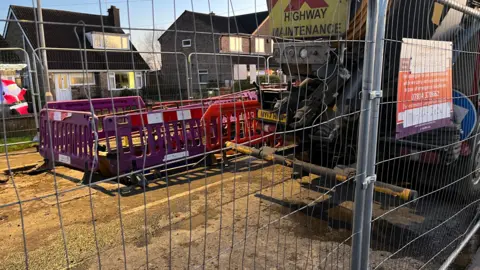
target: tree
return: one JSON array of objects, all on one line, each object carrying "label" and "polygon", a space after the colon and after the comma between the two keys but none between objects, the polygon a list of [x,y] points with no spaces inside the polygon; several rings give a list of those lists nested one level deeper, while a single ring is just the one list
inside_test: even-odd
[{"label": "tree", "polygon": [[160,56],[161,47],[158,39],[163,32],[157,31],[149,31],[145,32],[143,38],[140,43],[139,48],[143,52],[141,54],[143,58],[152,70],[161,70],[161,54]]}]

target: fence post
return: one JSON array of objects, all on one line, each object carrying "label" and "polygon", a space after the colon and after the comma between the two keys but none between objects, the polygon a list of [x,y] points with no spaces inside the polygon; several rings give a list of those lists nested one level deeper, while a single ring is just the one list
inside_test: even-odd
[{"label": "fence post", "polygon": [[370,121],[369,125],[370,129],[370,133],[368,137],[368,150],[366,175],[367,179],[367,185],[365,201],[362,231],[361,266],[360,264],[360,269],[369,269],[369,256],[370,250],[371,228],[372,211],[373,201],[374,183],[376,179],[375,168],[377,148],[378,131],[379,113],[380,103],[382,95],[382,78],[383,64],[384,42],[387,10],[388,8],[388,0],[381,0],[378,6],[377,27],[375,41],[374,71],[373,88],[370,97],[372,103],[371,106]]},{"label": "fence post", "polygon": [[[38,88],[36,92],[33,84],[33,80],[32,75],[33,77],[30,60],[28,53],[24,50],[22,49],[23,52],[26,60],[28,73],[28,78],[29,82],[30,92],[32,100],[32,104],[35,122],[36,128],[37,133],[36,134],[37,139],[41,138],[40,137],[39,130],[39,115],[37,112],[36,100],[36,96],[39,95],[39,90]],[[39,109],[38,111],[42,110],[41,109],[41,105],[39,102]]]},{"label": "fence post", "polygon": [[270,68],[269,61],[272,57],[273,59],[273,56],[269,56],[268,58],[267,56],[266,62],[266,66],[267,72],[266,77],[267,75],[267,81],[266,81],[268,85],[270,82],[270,77],[269,72]]},{"label": "fence post", "polygon": [[366,189],[368,185],[366,173],[368,162],[374,162],[368,160],[368,145],[373,144],[376,146],[376,142],[373,142],[370,137],[370,127],[371,109],[373,101],[370,94],[374,93],[373,82],[374,77],[375,49],[375,42],[378,13],[379,0],[368,0],[365,43],[363,72],[362,85],[362,98],[359,128],[357,159],[357,172],[355,190],[353,218],[353,232],[351,258],[351,270],[361,269],[362,255],[363,224],[365,216],[364,213]]}]

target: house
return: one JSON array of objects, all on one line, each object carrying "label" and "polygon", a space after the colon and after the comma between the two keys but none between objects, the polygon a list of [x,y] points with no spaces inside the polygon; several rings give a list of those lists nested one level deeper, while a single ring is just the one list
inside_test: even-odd
[{"label": "house", "polygon": [[[125,33],[120,27],[120,11],[114,6],[110,6],[107,15],[90,14],[50,9],[43,9],[44,28],[48,66],[50,89],[56,100],[68,100],[86,97],[85,88],[90,89],[90,97],[108,97],[112,94],[117,96],[121,90],[130,89],[139,89],[144,87],[145,75],[149,68],[147,64],[136,50],[130,39],[130,35]],[[5,40],[9,42],[10,46],[23,48],[29,53],[31,62],[35,61],[38,73],[41,75],[43,69],[36,27],[35,23],[37,10],[29,7],[11,5],[8,14],[8,20],[5,26],[4,33]],[[89,50],[84,58],[85,48]],[[19,54],[24,62],[23,55]],[[43,77],[39,76],[40,82]]]},{"label": "house", "polygon": [[[187,84],[190,80],[190,86],[194,95],[209,85],[218,86],[224,86],[229,81],[233,80],[234,66],[238,64],[255,64],[257,69],[264,69],[266,65],[265,60],[272,50],[273,41],[263,36],[254,35],[259,27],[264,22],[268,15],[267,11],[228,17],[216,15],[212,13],[208,14],[188,11],[184,11],[176,20],[159,38],[162,52],[162,90],[170,89],[172,95],[179,94],[179,89],[183,90],[181,98],[186,98]],[[191,69],[188,79],[185,63],[189,57],[192,61],[186,66]]]},{"label": "house", "polygon": [[22,84],[22,75],[26,73],[24,73],[24,69],[26,66],[25,62],[22,61],[17,53],[21,52],[13,50],[9,50],[6,48],[11,48],[10,44],[6,41],[2,35],[0,35],[0,75],[3,80],[8,80],[16,82],[20,87]]}]

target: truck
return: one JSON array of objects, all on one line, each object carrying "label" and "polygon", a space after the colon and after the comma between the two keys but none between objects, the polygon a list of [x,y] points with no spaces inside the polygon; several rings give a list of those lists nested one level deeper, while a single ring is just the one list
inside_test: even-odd
[{"label": "truck", "polygon": [[[476,18],[432,0],[390,0],[387,11],[381,98],[377,153],[377,173],[380,179],[397,184],[414,186],[427,192],[432,186],[437,188],[448,187],[465,199],[478,196],[480,189],[480,142],[478,136],[478,90],[480,70],[479,43],[480,24]],[[274,132],[281,143],[296,145],[295,159],[330,168],[345,166],[355,167],[358,147],[358,128],[361,104],[367,6],[365,1],[317,0],[303,1],[267,0],[272,35],[277,37],[272,57],[284,74],[288,74],[288,82],[283,84],[267,84],[257,85],[258,96],[261,106],[257,113],[257,119],[262,123],[263,129]],[[474,9],[480,8],[480,1],[456,0],[458,4]]]}]

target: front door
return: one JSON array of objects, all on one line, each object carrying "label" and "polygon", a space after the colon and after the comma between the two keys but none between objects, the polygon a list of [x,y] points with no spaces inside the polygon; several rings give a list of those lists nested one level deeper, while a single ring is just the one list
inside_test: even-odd
[{"label": "front door", "polygon": [[57,101],[61,101],[72,100],[72,93],[69,82],[68,74],[64,73],[66,74],[55,74],[55,89],[56,99]]}]

